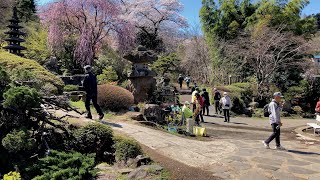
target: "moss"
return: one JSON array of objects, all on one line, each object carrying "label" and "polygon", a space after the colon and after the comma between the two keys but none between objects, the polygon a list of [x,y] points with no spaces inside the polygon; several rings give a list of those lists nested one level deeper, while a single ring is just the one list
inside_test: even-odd
[{"label": "moss", "polygon": [[20,69],[24,69],[29,71],[33,73],[35,76],[35,80],[37,80],[44,83],[50,83],[57,87],[61,91],[64,85],[64,84],[62,80],[53,74],[48,71],[38,63],[36,61],[20,57],[1,50],[0,51],[0,66],[2,66],[11,76],[16,71]]}]

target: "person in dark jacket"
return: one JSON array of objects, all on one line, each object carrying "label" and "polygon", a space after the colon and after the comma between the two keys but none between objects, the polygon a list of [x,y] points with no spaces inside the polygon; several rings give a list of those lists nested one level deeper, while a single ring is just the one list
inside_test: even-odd
[{"label": "person in dark jacket", "polygon": [[182,74],[180,74],[178,80],[180,87],[180,89],[182,89],[182,85],[184,80],[184,76],[183,78]]},{"label": "person in dark jacket", "polygon": [[203,89],[203,91],[202,95],[201,95],[204,101],[203,111],[202,112],[204,116],[205,114],[206,110],[207,112],[207,116],[209,116],[209,110],[210,102],[209,93],[205,90],[207,89]]},{"label": "person in dark jacket", "polygon": [[215,88],[214,89],[214,95],[215,109],[216,114],[221,114],[220,102],[221,96],[220,92]]},{"label": "person in dark jacket", "polygon": [[84,68],[86,74],[85,78],[83,82],[83,87],[86,93],[86,97],[85,106],[87,111],[87,115],[86,118],[91,119],[92,119],[92,115],[90,111],[90,102],[92,101],[93,104],[96,110],[99,115],[99,119],[102,120],[104,116],[104,115],[100,107],[97,102],[97,81],[96,76],[92,73],[92,69],[90,65],[86,65]]}]

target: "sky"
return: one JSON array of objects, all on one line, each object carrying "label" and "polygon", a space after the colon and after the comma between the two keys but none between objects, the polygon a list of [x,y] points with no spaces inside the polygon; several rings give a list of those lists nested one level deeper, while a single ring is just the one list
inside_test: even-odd
[{"label": "sky", "polygon": [[[191,26],[196,25],[196,26],[200,24],[199,13],[199,11],[201,7],[201,0],[180,0],[184,6],[185,6],[183,11],[182,14],[188,21],[188,22]],[[313,14],[320,13],[320,0],[310,0],[310,4],[304,9],[302,14],[304,15],[308,15]],[[38,4],[44,4],[53,0],[37,0],[38,2]]]}]

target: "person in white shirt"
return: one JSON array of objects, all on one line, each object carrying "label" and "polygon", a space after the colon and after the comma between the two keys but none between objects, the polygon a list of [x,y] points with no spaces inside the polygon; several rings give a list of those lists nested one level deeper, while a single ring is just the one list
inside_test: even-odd
[{"label": "person in white shirt", "polygon": [[224,123],[225,122],[228,122],[229,124],[230,120],[230,110],[232,106],[231,98],[229,96],[227,92],[224,92],[223,95],[225,96],[220,99],[220,103],[222,106],[223,111],[225,119]]}]

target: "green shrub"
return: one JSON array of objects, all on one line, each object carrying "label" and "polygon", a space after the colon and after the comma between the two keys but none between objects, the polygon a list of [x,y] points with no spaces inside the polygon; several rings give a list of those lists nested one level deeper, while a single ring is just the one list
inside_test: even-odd
[{"label": "green shrub", "polygon": [[32,179],[35,180],[49,180],[47,179],[64,180],[68,179],[72,180],[89,179],[93,179],[97,174],[97,170],[95,170],[95,165],[94,154],[87,154],[85,155],[78,152],[71,152],[69,153],[52,150],[49,155],[49,156],[41,159],[35,164],[31,167],[26,168],[27,172],[35,173],[37,176]]},{"label": "green shrub", "polygon": [[96,157],[97,161],[105,160],[104,159],[104,153],[107,152],[112,152],[113,140],[113,132],[111,128],[111,127],[98,123],[91,123],[85,126],[84,126],[79,129],[74,131],[74,135],[75,139],[73,143],[73,146],[76,151],[83,153],[96,153]]},{"label": "green shrub", "polygon": [[291,86],[293,87],[289,87],[286,93],[284,94],[286,99],[292,99],[296,97],[301,97],[304,93],[305,89],[303,87],[297,86]]},{"label": "green shrub", "polygon": [[105,84],[111,82],[113,82],[118,80],[118,77],[116,72],[111,66],[104,68],[102,74],[98,75],[97,78],[99,84]]},{"label": "green shrub", "polygon": [[25,129],[21,130],[18,130],[20,131],[15,130],[10,133],[9,133],[2,139],[2,143],[3,147],[9,151],[11,153],[16,153],[22,151],[26,151],[30,150],[34,147],[34,143],[33,139],[30,138],[30,136],[29,132]]},{"label": "green shrub", "polygon": [[21,176],[19,172],[9,172],[9,173],[4,175],[3,180],[21,180]]},{"label": "green shrub", "polygon": [[9,84],[10,82],[10,78],[7,72],[0,66],[0,101],[2,98],[2,96],[5,89]]},{"label": "green shrub", "polygon": [[43,67],[35,61],[17,56],[4,51],[0,50],[0,66],[2,66],[9,74],[11,76],[13,75],[15,71],[22,69],[32,72],[34,74],[35,78],[34,80],[42,84],[49,83],[53,84],[55,86],[61,91],[64,85],[64,84],[62,80],[53,74],[48,71]]},{"label": "green shrub", "polygon": [[49,83],[47,83],[43,86],[42,86],[40,90],[42,94],[47,96],[52,95],[57,95],[58,93],[58,88],[53,85]]},{"label": "green shrub", "polygon": [[4,107],[8,108],[12,108],[17,110],[18,111],[23,112],[27,110],[30,110],[34,108],[39,108],[40,106],[41,99],[40,95],[37,91],[36,89],[31,88],[23,86],[19,86],[21,87],[13,87],[9,89],[4,94],[4,104],[3,102]]},{"label": "green shrub", "polygon": [[62,89],[66,92],[77,91],[79,90],[79,86],[77,85],[67,85]]},{"label": "green shrub", "polygon": [[291,109],[295,112],[295,114],[301,115],[303,112],[302,108],[299,106],[295,106]]},{"label": "green shrub", "polygon": [[143,153],[141,147],[138,142],[132,139],[131,139],[118,136],[115,138],[115,143],[114,147],[115,149],[115,153],[116,161],[120,161],[122,160],[126,161],[130,158],[135,158],[139,155],[142,155]]},{"label": "green shrub", "polygon": [[98,102],[103,108],[108,109],[112,111],[119,111],[123,109],[128,109],[133,103],[134,105],[134,99],[132,93],[125,89],[118,86],[108,85],[99,85],[98,88]]},{"label": "green shrub", "polygon": [[244,100],[239,99],[238,97],[232,96],[231,98],[232,102],[232,106],[231,111],[232,111],[237,114],[242,114],[244,113],[245,105],[243,101]]}]

